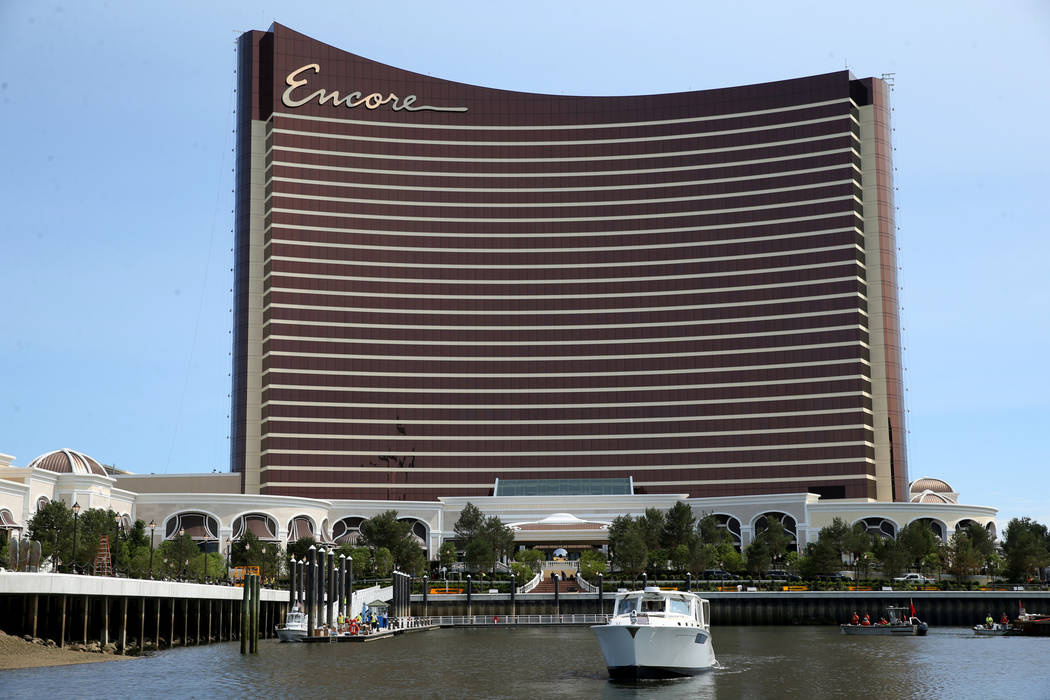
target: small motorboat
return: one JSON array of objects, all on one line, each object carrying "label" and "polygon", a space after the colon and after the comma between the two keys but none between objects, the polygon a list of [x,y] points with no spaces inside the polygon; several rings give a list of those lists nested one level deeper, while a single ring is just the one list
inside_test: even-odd
[{"label": "small motorboat", "polygon": [[620,592],[616,595],[613,615],[606,624],[592,626],[603,654],[611,678],[615,680],[683,677],[696,675],[716,665],[710,633],[710,602],[690,592],[661,590],[657,587],[647,587],[642,590]]},{"label": "small motorboat", "polygon": [[281,642],[300,642],[308,636],[307,621],[306,613],[296,610],[286,613],[285,624],[282,626],[276,626],[275,630]]},{"label": "small motorboat", "polygon": [[982,624],[974,625],[973,630],[976,635],[983,636],[1008,636],[1020,634],[1020,631],[1015,629],[1010,624],[993,623],[992,627]]},{"label": "small motorboat", "polygon": [[913,606],[910,608],[891,606],[886,609],[887,615],[884,621],[866,624],[860,623],[848,623],[840,625],[840,629],[843,634],[867,636],[871,635],[880,636],[926,636],[928,629],[928,625],[917,617]]}]

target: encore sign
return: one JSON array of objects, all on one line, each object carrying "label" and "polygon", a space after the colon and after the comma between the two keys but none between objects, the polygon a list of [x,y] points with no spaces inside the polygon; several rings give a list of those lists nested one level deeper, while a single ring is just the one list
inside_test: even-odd
[{"label": "encore sign", "polygon": [[376,92],[364,94],[359,91],[353,91],[342,97],[338,91],[329,92],[324,89],[319,89],[301,98],[293,98],[293,92],[309,83],[306,78],[299,78],[300,74],[309,71],[320,74],[320,65],[315,63],[303,66],[288,74],[285,81],[288,86],[282,96],[282,103],[288,107],[299,107],[316,99],[322,105],[328,102],[335,107],[342,105],[348,108],[364,107],[372,111],[388,103],[393,111],[421,111],[466,112],[468,107],[442,107],[427,105],[416,105],[417,95],[406,95],[403,99],[392,93],[385,94]]}]

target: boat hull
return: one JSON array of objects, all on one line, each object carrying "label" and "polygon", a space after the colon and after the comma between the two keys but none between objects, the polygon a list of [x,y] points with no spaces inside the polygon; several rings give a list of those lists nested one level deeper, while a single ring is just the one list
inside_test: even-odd
[{"label": "boat hull", "polygon": [[281,642],[299,642],[307,637],[306,630],[304,629],[300,629],[277,627],[275,630],[278,637]]},{"label": "boat hull", "polygon": [[1040,619],[1021,621],[1017,623],[1020,634],[1026,636],[1037,636],[1046,637],[1050,636],[1050,618],[1040,618]]},{"label": "boat hull", "polygon": [[973,627],[976,636],[1011,636],[1019,634],[1020,632],[1009,627],[997,624],[994,627],[990,628],[980,625]]},{"label": "boat hull", "polygon": [[670,678],[696,675],[713,667],[716,663],[710,633],[702,628],[689,626],[610,625],[593,626],[611,678],[616,679],[635,679]]},{"label": "boat hull", "polygon": [[918,624],[880,625],[872,625],[868,626],[844,624],[840,625],[840,629],[843,634],[860,636],[926,636],[928,629],[926,623]]}]

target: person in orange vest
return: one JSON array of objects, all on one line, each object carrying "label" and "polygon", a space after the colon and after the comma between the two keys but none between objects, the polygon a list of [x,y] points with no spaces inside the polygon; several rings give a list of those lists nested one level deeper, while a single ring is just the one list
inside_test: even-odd
[{"label": "person in orange vest", "polygon": [[855,611],[854,611],[851,618],[850,624],[854,625],[858,625],[860,623],[860,619],[857,612]]},{"label": "person in orange vest", "polygon": [[862,626],[870,626],[871,624],[869,614],[865,614],[861,623]]}]

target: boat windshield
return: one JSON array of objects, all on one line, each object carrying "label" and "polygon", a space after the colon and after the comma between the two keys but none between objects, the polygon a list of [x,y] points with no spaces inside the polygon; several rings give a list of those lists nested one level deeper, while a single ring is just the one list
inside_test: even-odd
[{"label": "boat windshield", "polygon": [[691,614],[689,601],[685,600],[674,599],[672,598],[669,602],[669,608],[668,612],[672,614],[677,614],[687,616]]},{"label": "boat windshield", "polygon": [[620,615],[627,615],[633,612],[639,612],[641,600],[639,597],[626,597],[617,601],[617,606],[615,614]]},{"label": "boat windshield", "polygon": [[661,598],[647,598],[643,600],[643,610],[648,613],[663,613],[665,610],[665,601]]}]

